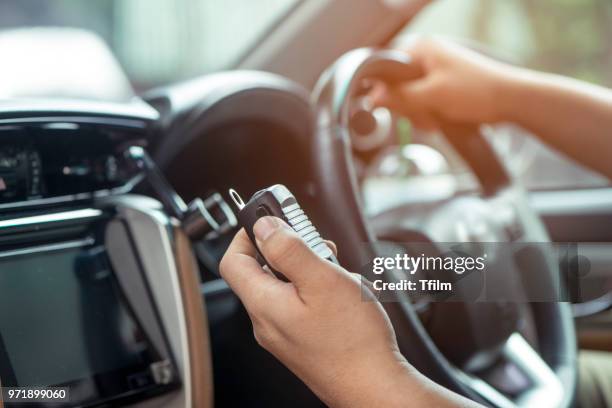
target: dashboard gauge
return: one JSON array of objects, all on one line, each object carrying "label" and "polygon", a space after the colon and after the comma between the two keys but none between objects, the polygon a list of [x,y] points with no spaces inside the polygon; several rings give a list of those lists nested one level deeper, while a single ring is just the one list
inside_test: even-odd
[{"label": "dashboard gauge", "polygon": [[39,196],[42,192],[42,176],[41,178],[42,167],[40,157],[38,153],[24,148],[12,148],[0,148],[0,201],[10,201],[20,199],[25,199]]},{"label": "dashboard gauge", "polygon": [[14,202],[23,202],[51,198],[74,199],[77,195],[94,193],[107,194],[127,181],[130,176],[119,159],[120,149],[115,148],[115,134],[106,133],[89,127],[64,128],[36,127],[32,126],[27,129],[5,130],[6,134],[0,128],[0,195],[0,209]]}]

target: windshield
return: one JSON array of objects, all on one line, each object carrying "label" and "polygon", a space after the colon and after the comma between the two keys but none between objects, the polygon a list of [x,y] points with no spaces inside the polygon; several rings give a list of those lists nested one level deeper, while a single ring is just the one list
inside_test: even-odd
[{"label": "windshield", "polygon": [[[612,15],[612,2],[599,0],[562,1],[558,0],[506,0],[502,1],[480,0],[436,0],[421,11],[393,40],[393,46],[403,47],[413,34],[444,36],[476,48],[496,58],[530,68],[556,73],[605,86],[612,87],[612,45],[611,39]],[[605,187],[610,187],[610,180],[552,149],[524,129],[507,124],[482,129],[508,167],[523,185],[532,190],[548,190]],[[448,156],[447,149],[440,138],[434,139],[426,135],[419,141],[431,145]],[[438,192],[442,189],[428,179],[419,182]],[[455,174],[464,174],[458,170],[453,169]]]},{"label": "windshield", "polygon": [[[61,64],[51,55],[47,61],[35,61],[46,69],[47,62],[59,69],[70,70],[73,64],[84,65],[79,59],[91,59],[92,55],[83,56],[83,48],[70,47],[75,38],[88,33],[89,45],[93,44],[90,33],[95,33],[112,52],[104,51],[109,55],[114,54],[133,89],[138,92],[157,86],[232,67],[266,32],[296,4],[299,0],[123,0],[99,0],[93,1],[71,0],[1,0],[0,5],[0,50],[4,63],[7,49],[13,59],[14,73],[25,69],[32,70],[32,54],[46,53],[50,47],[62,47],[56,43],[62,41],[66,48],[76,52],[56,53],[62,59]],[[60,37],[46,30],[32,31],[36,27],[62,28]],[[93,69],[102,75],[99,61]],[[24,28],[34,32],[24,36]],[[50,38],[57,40],[51,45]]]}]

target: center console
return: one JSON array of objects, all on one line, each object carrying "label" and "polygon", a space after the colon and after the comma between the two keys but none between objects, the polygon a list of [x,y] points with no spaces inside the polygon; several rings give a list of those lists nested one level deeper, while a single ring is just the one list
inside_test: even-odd
[{"label": "center console", "polygon": [[120,405],[186,407],[211,405],[212,393],[206,319],[199,290],[198,274],[189,241],[156,200],[132,193],[139,176],[122,164],[122,154],[129,146],[147,146],[149,128],[157,118],[157,113],[146,105],[133,104],[120,106],[92,103],[46,102],[0,105],[0,381],[4,387],[66,387],[69,397],[63,402],[34,402],[31,406],[97,406]]}]

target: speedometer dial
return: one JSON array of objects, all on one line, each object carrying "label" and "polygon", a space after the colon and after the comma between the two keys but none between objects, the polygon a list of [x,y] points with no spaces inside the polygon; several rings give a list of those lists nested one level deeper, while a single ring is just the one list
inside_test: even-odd
[{"label": "speedometer dial", "polygon": [[5,147],[5,148],[0,147],[0,201],[3,202],[30,198],[39,196],[42,192],[41,171],[41,162],[40,157],[37,152],[29,150],[25,148]]}]

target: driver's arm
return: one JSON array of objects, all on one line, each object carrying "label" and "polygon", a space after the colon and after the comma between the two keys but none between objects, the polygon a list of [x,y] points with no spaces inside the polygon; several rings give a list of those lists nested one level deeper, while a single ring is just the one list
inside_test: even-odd
[{"label": "driver's arm", "polygon": [[374,94],[378,104],[388,105],[404,113],[413,120],[416,126],[427,129],[436,128],[439,119],[476,124],[485,123],[512,122],[518,124],[537,135],[545,142],[612,179],[612,161],[609,157],[612,150],[612,90],[555,75],[532,71],[504,64],[487,58],[475,52],[443,40],[420,39],[415,41],[408,47],[408,51],[425,72],[421,79],[405,83],[393,89],[380,90]]},{"label": "driver's arm", "polygon": [[293,230],[278,218],[263,217],[253,226],[260,250],[273,268],[283,273],[292,282],[283,282],[268,274],[256,261],[254,248],[243,229],[238,232],[220,264],[221,274],[242,301],[253,323],[254,334],[259,344],[272,353],[300,378],[330,407],[441,407],[474,406],[477,405],[439,386],[418,373],[400,354],[393,329],[388,317],[380,304],[369,291],[364,292],[372,299],[363,300],[359,278],[340,267],[320,258],[310,250]]}]

